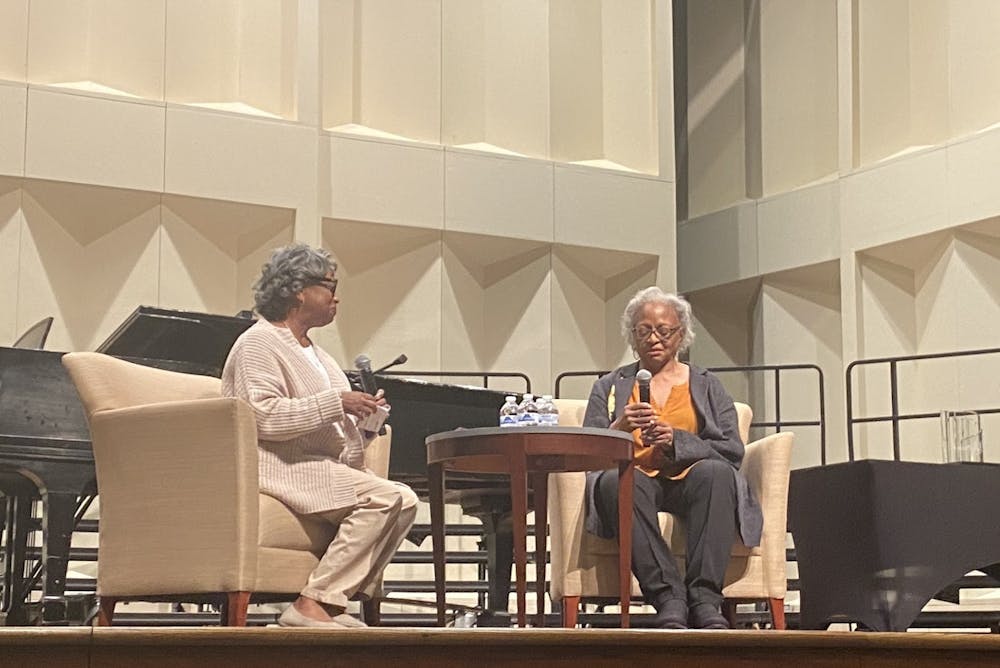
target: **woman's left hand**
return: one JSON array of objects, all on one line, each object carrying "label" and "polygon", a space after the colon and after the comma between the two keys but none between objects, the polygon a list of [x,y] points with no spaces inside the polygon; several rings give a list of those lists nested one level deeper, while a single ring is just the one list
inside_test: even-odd
[{"label": "woman's left hand", "polygon": [[673,444],[674,433],[672,427],[668,424],[658,420],[642,431],[642,439],[644,444],[650,446],[654,446],[662,450],[667,457],[672,459],[674,455]]}]

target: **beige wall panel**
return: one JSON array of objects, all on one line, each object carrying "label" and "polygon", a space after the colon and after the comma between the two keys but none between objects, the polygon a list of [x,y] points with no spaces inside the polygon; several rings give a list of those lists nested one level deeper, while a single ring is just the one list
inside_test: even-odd
[{"label": "beige wall panel", "polygon": [[166,38],[165,75],[166,99],[174,103],[236,101],[238,93],[238,57],[239,51],[238,28],[239,7],[238,0],[168,0],[166,8]]},{"label": "beige wall panel", "polygon": [[417,146],[323,135],[320,139],[322,169],[329,172],[320,175],[320,212],[323,216],[341,219],[394,223],[437,229],[442,229],[444,218],[444,153],[440,148]]},{"label": "beige wall panel", "polygon": [[0,0],[0,79],[20,82],[25,80],[26,70],[28,26],[28,0]]},{"label": "beige wall panel", "polygon": [[763,194],[767,195],[786,191],[836,173],[838,156],[837,69],[837,3],[824,0],[764,0],[761,6],[760,44],[761,52],[761,129]]},{"label": "beige wall panel", "polygon": [[858,88],[860,151],[860,164],[868,164],[893,154],[910,145],[909,120],[910,111],[909,38],[909,0],[866,0],[858,4]]},{"label": "beige wall panel", "polygon": [[979,220],[1000,214],[1000,194],[996,186],[996,175],[1000,169],[1000,130],[993,130],[947,145],[947,174],[946,179],[949,222],[959,224]]},{"label": "beige wall panel", "polygon": [[530,156],[547,157],[549,153],[549,83],[547,7],[545,2],[532,1],[515,6],[504,2],[492,2],[486,6],[485,34],[492,51],[485,63],[485,74],[489,82],[485,91],[486,141]]},{"label": "beige wall panel", "polygon": [[486,141],[486,112],[485,105],[487,81],[484,72],[490,49],[485,40],[485,5],[491,0],[442,0],[442,128],[441,143],[447,145],[460,145]]},{"label": "beige wall panel", "polygon": [[160,305],[164,307],[200,311],[230,315],[253,306],[251,285],[259,275],[260,267],[274,248],[293,241],[294,212],[287,209],[257,206],[167,195],[163,198],[162,224]]},{"label": "beige wall panel", "polygon": [[320,61],[322,108],[322,127],[326,128],[353,123],[354,95],[353,85],[355,70],[355,36],[353,30],[356,4],[355,0],[325,0],[319,4]]},{"label": "beige wall panel", "polygon": [[910,144],[919,146],[940,144],[949,138],[948,117],[949,102],[948,61],[948,33],[949,11],[947,3],[936,0],[910,0],[910,37],[909,50],[910,70]]},{"label": "beige wall panel", "polygon": [[1000,28],[1000,4],[992,0],[951,0],[948,4],[948,66],[950,135],[957,138],[1000,122],[1000,42],[996,38]]},{"label": "beige wall panel", "polygon": [[549,0],[550,25],[550,155],[553,160],[567,162],[602,158],[604,153],[603,128],[603,61],[601,29],[602,7],[601,0]]},{"label": "beige wall panel", "polygon": [[177,108],[167,108],[167,127],[165,190],[172,193],[215,199],[225,199],[291,208],[311,197],[316,167],[316,133],[314,129],[284,122],[253,119],[234,115]]},{"label": "beige wall panel", "polygon": [[[640,288],[663,283],[657,280],[657,258],[654,256],[561,245],[554,246],[552,253],[552,379],[562,371],[607,370],[632,360],[632,354],[621,333],[620,319],[627,303]],[[565,380],[561,389],[562,397],[586,398],[596,376]]]},{"label": "beige wall panel", "polygon": [[840,249],[839,182],[834,181],[760,200],[757,207],[757,230],[758,270],[763,274],[814,264],[839,257]]},{"label": "beige wall panel", "polygon": [[366,126],[417,140],[435,143],[440,142],[441,62],[441,15],[440,0],[413,0],[403,3],[392,0],[365,0],[355,18],[356,61],[354,65],[354,122]]},{"label": "beige wall panel", "polygon": [[451,150],[445,150],[445,229],[459,231],[547,241],[553,240],[553,165],[549,162],[503,157]]},{"label": "beige wall panel", "polygon": [[240,7],[239,26],[239,62],[238,85],[239,100],[253,107],[287,119],[296,119],[297,16],[297,0],[242,0]]},{"label": "beige wall panel", "polygon": [[30,323],[16,323],[18,287],[18,279],[20,239],[23,221],[20,209],[21,203],[21,191],[18,180],[0,178],[0,314],[0,345],[10,345]]},{"label": "beige wall panel", "polygon": [[[823,369],[826,397],[825,413],[829,462],[846,460],[843,401],[843,361],[841,357],[841,309],[837,262],[830,262],[823,265],[790,271],[765,279],[761,295],[763,356],[756,362],[764,364],[813,363]],[[781,418],[788,421],[814,421],[819,419],[819,376],[815,371],[783,372],[781,379]],[[797,434],[795,448],[792,454],[793,469],[821,465],[821,435],[819,427],[790,427]],[[773,393],[769,377],[765,384],[767,401],[755,400],[755,412],[762,418],[774,419]]]},{"label": "beige wall panel", "polygon": [[845,250],[861,248],[940,229],[948,224],[946,179],[947,169],[946,153],[943,148],[904,157],[878,167],[857,172],[841,179],[841,205],[842,245]]},{"label": "beige wall panel", "polygon": [[27,181],[24,187],[23,210],[25,224],[19,261],[21,274],[17,318],[18,322],[33,323],[48,315],[55,318],[47,347],[56,350],[92,350],[102,341],[139,305],[157,304],[159,276],[158,256],[160,215],[157,195],[73,184]]},{"label": "beige wall panel", "polygon": [[629,176],[603,170],[561,165],[557,164],[554,170],[554,235],[555,242],[661,255],[670,254],[674,220],[674,184],[650,178]]},{"label": "beige wall panel", "polygon": [[139,97],[156,100],[164,100],[165,0],[91,0],[91,14],[89,28],[89,58],[90,70],[88,79]]},{"label": "beige wall panel", "polygon": [[638,2],[603,2],[602,7],[602,41],[603,50],[602,85],[604,117],[602,134],[604,146],[603,157],[610,161],[644,173],[658,174],[658,157],[657,100],[653,53],[653,10],[651,1],[645,0]]},{"label": "beige wall panel", "polygon": [[28,37],[27,80],[32,83],[54,83],[77,82],[87,79],[89,62],[88,55],[88,29],[91,3],[71,0],[56,0],[47,2],[34,2],[29,14]]},{"label": "beige wall panel", "polygon": [[677,286],[683,292],[689,292],[758,275],[757,222],[757,206],[753,203],[747,203],[684,222],[677,229]]},{"label": "beige wall panel", "polygon": [[487,50],[484,60],[483,76],[486,80],[484,94],[485,142],[527,155],[544,158],[549,156],[549,72],[548,3],[540,0],[522,0],[516,3],[492,0],[484,4],[484,37]]},{"label": "beige wall panel", "polygon": [[[443,277],[441,311],[442,327],[441,335],[442,367],[447,370],[475,370],[518,371],[528,374],[539,392],[548,386],[550,370],[550,253],[548,244],[506,238],[457,233],[445,233],[443,249]],[[490,387],[523,391],[523,382],[499,379]]]},{"label": "beige wall panel", "polygon": [[694,217],[730,206],[746,198],[745,133],[744,31],[743,4],[722,0],[710,0],[688,4],[688,148],[689,216]]},{"label": "beige wall panel", "polygon": [[339,264],[338,314],[334,324],[319,333],[320,344],[344,366],[352,369],[355,356],[366,352],[377,366],[386,363],[402,352],[410,358],[406,368],[420,370],[441,368],[441,296],[442,292],[440,231],[409,227],[327,219],[323,223],[322,246],[331,250]]},{"label": "beige wall panel", "polygon": [[11,85],[0,83],[0,174],[15,175],[24,175],[24,156],[26,125],[26,111],[27,89],[24,85]]},{"label": "beige wall panel", "polygon": [[151,104],[127,102],[35,89],[28,92],[29,113],[27,119],[25,174],[30,177],[89,183],[115,187],[154,191],[163,189],[164,107]]}]

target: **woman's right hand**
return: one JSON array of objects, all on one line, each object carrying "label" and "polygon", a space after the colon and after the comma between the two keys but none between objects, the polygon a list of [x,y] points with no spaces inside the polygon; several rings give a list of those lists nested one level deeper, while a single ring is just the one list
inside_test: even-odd
[{"label": "woman's right hand", "polygon": [[377,410],[378,402],[375,397],[367,393],[354,391],[346,391],[340,393],[344,413],[360,418],[364,418],[373,413]]},{"label": "woman's right hand", "polygon": [[622,415],[610,426],[614,429],[628,432],[632,432],[636,429],[644,429],[655,422],[655,417],[652,407],[649,403],[641,402],[625,406]]}]

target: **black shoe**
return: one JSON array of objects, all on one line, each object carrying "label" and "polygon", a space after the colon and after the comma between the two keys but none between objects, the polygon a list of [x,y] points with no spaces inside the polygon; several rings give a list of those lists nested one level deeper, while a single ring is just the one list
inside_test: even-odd
[{"label": "black shoe", "polygon": [[659,606],[653,620],[653,628],[677,630],[682,630],[688,628],[687,622],[688,612],[686,601],[682,599],[668,599]]},{"label": "black shoe", "polygon": [[690,611],[690,627],[698,629],[711,629],[716,630],[729,629],[730,627],[727,621],[716,606],[708,603],[700,603],[694,605]]}]

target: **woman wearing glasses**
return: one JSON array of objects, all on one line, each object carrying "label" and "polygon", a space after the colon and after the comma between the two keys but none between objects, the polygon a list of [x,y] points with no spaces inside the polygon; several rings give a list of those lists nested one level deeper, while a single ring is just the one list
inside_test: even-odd
[{"label": "woman wearing glasses", "polygon": [[[723,580],[732,545],[738,534],[746,546],[759,545],[762,520],[760,509],[739,469],[744,452],[733,401],[715,375],[678,359],[693,339],[690,304],[683,298],[651,286],[638,292],[625,308],[621,330],[639,361],[617,369],[594,382],[583,424],[631,432],[636,443],[632,567],[647,602],[656,608],[655,625],[668,629],[701,628],[720,629],[729,627],[720,610]],[[617,536],[618,471],[589,472],[587,530],[606,539]],[[656,512],[667,511],[682,519],[687,529],[687,564],[683,579],[661,533]],[[649,372],[649,402],[640,402],[636,375],[641,368]]]},{"label": "woman wearing glasses", "polygon": [[364,468],[365,438],[356,423],[385,405],[385,398],[351,390],[347,377],[337,363],[310,339],[310,329],[330,325],[338,311],[336,264],[327,252],[298,243],[274,251],[254,286],[255,309],[262,317],[237,340],[230,352],[222,376],[223,395],[242,398],[251,405],[258,425],[260,489],[299,514],[339,526],[324,556],[307,581],[298,599],[282,613],[278,623],[284,626],[356,627],[365,625],[344,612],[348,600],[358,593],[371,596],[383,570],[414,522],[417,498],[409,487],[380,478]]}]

